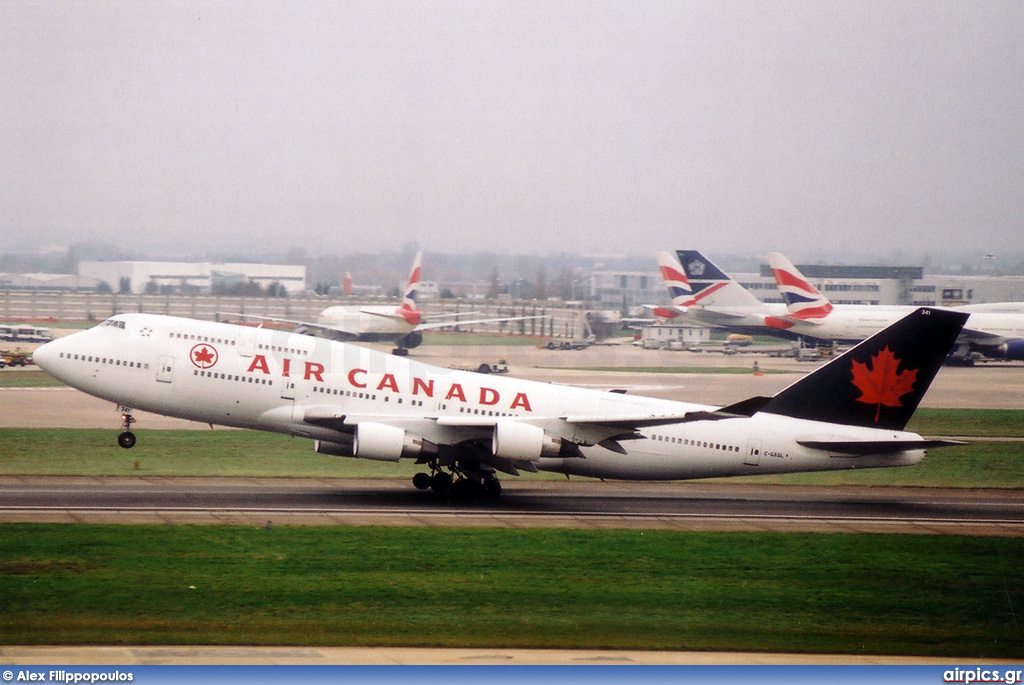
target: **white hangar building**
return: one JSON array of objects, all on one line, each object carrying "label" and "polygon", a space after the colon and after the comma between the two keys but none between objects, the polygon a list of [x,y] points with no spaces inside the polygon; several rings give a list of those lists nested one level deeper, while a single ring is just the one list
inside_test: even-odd
[{"label": "white hangar building", "polygon": [[155,287],[161,292],[169,290],[182,293],[209,293],[217,284],[229,285],[251,282],[265,288],[275,283],[291,294],[306,290],[306,267],[302,265],[283,265],[236,263],[208,263],[129,261],[97,262],[84,261],[79,263],[79,275],[108,283],[114,292],[128,291],[134,294],[142,294]]}]

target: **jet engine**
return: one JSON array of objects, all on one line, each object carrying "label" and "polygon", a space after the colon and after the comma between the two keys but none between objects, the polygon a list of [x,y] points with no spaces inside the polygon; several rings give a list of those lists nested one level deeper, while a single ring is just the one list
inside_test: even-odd
[{"label": "jet engine", "polygon": [[382,423],[365,422],[357,424],[353,448],[354,456],[358,458],[396,462],[402,457],[416,457],[422,455],[437,455],[437,446],[421,437],[409,435],[404,429]]},{"label": "jet engine", "polygon": [[1024,360],[1024,339],[1017,338],[1009,340],[1001,345],[997,348],[1002,358],[1009,360]]},{"label": "jet engine", "polygon": [[354,444],[350,436],[342,436],[350,439],[346,442],[338,442],[314,440],[314,451],[318,453],[336,456],[350,457],[354,457]]},{"label": "jet engine", "polygon": [[399,347],[410,349],[420,346],[423,340],[423,334],[419,331],[414,331],[400,338],[396,342]]},{"label": "jet engine", "polygon": [[515,460],[534,460],[544,457],[558,457],[562,446],[560,439],[547,435],[542,428],[524,423],[509,421],[498,421],[495,426],[492,441],[492,453],[498,457]]}]

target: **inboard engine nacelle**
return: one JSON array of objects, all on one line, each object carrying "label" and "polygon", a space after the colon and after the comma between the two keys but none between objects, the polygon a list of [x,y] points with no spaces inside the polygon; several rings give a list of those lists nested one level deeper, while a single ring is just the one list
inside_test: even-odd
[{"label": "inboard engine nacelle", "polygon": [[437,446],[419,436],[410,435],[402,428],[380,423],[365,422],[358,424],[351,443],[315,440],[315,451],[319,453],[382,461],[396,462],[403,457],[411,458],[423,455],[437,455]]},{"label": "inboard engine nacelle", "polygon": [[492,452],[496,457],[515,460],[536,460],[542,457],[558,457],[562,447],[561,439],[547,435],[542,428],[524,423],[509,421],[500,421],[495,424],[492,442]]}]

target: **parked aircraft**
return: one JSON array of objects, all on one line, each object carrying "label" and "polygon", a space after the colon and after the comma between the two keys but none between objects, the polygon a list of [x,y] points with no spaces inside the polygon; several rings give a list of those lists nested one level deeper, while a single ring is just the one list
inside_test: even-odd
[{"label": "parked aircraft", "polygon": [[[672,299],[672,304],[668,306],[647,306],[656,316],[673,319],[681,317],[697,325],[727,328],[741,333],[774,332],[765,328],[772,327],[775,318],[786,315],[785,305],[777,303],[771,304],[762,302],[697,251],[679,251],[678,255],[668,252],[657,252],[657,260],[661,274]],[[785,330],[781,326],[774,330]]]},{"label": "parked aircraft", "polygon": [[[784,325],[792,332],[803,336],[835,341],[856,342],[865,338],[915,309],[913,306],[883,305],[832,304],[782,253],[768,253],[767,258],[777,285],[786,303],[788,315],[780,319],[778,325]],[[1017,303],[993,303],[985,305],[949,308],[954,311],[964,311],[971,314],[956,344],[954,356],[965,358],[973,351],[989,357],[1024,361],[1024,313],[1012,311]]]},{"label": "parked aircraft", "polygon": [[[426,317],[417,305],[422,257],[422,253],[417,252],[403,295],[401,303],[397,306],[381,305],[355,306],[333,306],[323,310],[315,323],[268,317],[240,316],[293,324],[301,328],[305,332],[312,331],[335,340],[366,342],[392,342],[396,344],[395,354],[404,355],[422,343],[424,330],[445,328],[455,326],[510,321],[541,317],[511,317],[468,320],[453,318],[458,315],[441,315],[434,317]],[[444,321],[425,323],[423,319],[444,317]]]},{"label": "parked aircraft", "polygon": [[443,493],[496,496],[502,488],[495,474],[546,471],[601,478],[663,480],[909,465],[921,461],[927,448],[946,444],[904,430],[966,319],[965,314],[921,308],[771,397],[756,397],[722,408],[444,369],[354,345],[289,332],[149,314],[119,314],[86,331],[74,333],[40,347],[34,355],[38,366],[70,386],[118,404],[124,423],[118,442],[125,448],[135,445],[133,411],[141,410],[213,424],[276,432],[311,439],[319,453],[393,462],[410,457],[426,467],[413,480],[417,487]]}]

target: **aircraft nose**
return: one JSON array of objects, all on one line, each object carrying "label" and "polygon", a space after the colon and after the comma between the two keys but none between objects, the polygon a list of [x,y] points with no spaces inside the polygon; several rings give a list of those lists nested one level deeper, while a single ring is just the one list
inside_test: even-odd
[{"label": "aircraft nose", "polygon": [[41,346],[34,351],[32,357],[34,363],[43,370],[53,375],[56,361],[59,357],[61,344],[60,340],[54,340]]}]

